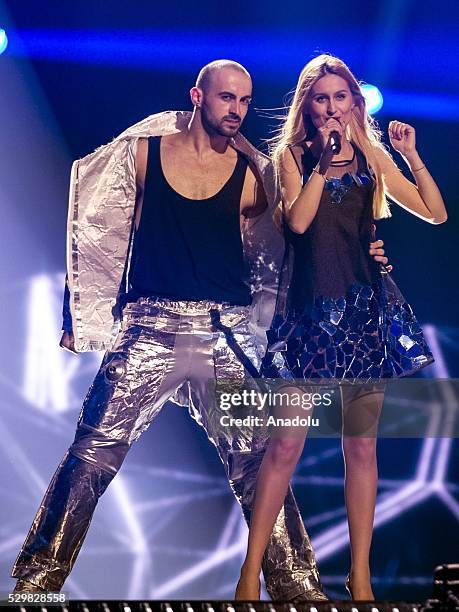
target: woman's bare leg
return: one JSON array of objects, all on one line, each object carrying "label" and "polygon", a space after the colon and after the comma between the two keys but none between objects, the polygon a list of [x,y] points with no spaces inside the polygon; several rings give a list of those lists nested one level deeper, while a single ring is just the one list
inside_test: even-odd
[{"label": "woman's bare leg", "polygon": [[350,578],[353,600],[374,600],[371,584],[369,558],[373,527],[378,475],[376,454],[377,428],[384,397],[383,387],[342,387],[343,413],[343,438],[342,442],[345,465],[345,498],[348,520],[351,551],[351,561]]},{"label": "woman's bare leg", "polygon": [[[277,437],[271,437],[258,474],[254,504],[250,524],[247,554],[241,569],[241,576],[237,586],[235,600],[259,600],[259,579],[263,556],[274,526],[275,521],[283,505],[289,483],[302,452],[307,431],[307,427],[300,430],[286,430]],[[282,408],[275,413],[284,417],[289,417],[289,408]],[[298,389],[282,387],[282,393],[302,393]]]}]

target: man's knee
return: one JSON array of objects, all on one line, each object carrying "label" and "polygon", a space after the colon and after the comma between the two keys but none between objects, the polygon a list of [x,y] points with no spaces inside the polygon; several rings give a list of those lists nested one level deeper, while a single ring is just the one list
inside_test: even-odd
[{"label": "man's knee", "polygon": [[69,447],[69,452],[80,459],[105,471],[114,475],[118,472],[130,447],[128,441],[111,438],[100,431],[89,426],[83,423],[78,427],[73,444]]}]

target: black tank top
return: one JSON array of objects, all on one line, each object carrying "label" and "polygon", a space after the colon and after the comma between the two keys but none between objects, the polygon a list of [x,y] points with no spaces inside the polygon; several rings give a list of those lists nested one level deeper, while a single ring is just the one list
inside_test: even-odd
[{"label": "black tank top", "polygon": [[248,162],[239,152],[234,171],[230,178],[218,193],[209,198],[201,200],[191,200],[175,192],[168,183],[162,170],[160,155],[161,138],[153,137],[148,139],[148,158],[143,205],[139,227],[135,234],[129,280],[130,289],[127,300],[132,301],[141,296],[153,296],[179,300],[210,300],[240,305],[250,305],[251,297],[244,261],[240,225],[240,202]]}]

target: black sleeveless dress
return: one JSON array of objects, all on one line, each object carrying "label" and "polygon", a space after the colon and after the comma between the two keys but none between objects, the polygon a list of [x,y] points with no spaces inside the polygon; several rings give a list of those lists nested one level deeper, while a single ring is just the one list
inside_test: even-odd
[{"label": "black sleeveless dress", "polygon": [[[316,216],[304,235],[296,234],[286,228],[286,243],[293,252],[293,267],[285,307],[277,308],[272,327],[268,333],[268,353],[281,368],[267,367],[265,372],[292,378],[378,379],[398,377],[410,374],[432,362],[433,358],[418,321],[387,271],[368,254],[369,244],[374,237],[373,199],[374,179],[363,154],[355,147],[354,172],[346,172],[340,177],[327,179]],[[318,163],[306,146],[302,157],[303,183],[307,181],[312,169]]]}]

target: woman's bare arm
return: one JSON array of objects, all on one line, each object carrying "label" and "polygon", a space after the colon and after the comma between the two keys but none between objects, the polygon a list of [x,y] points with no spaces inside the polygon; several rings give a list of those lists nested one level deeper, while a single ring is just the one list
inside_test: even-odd
[{"label": "woman's bare arm", "polygon": [[412,126],[393,120],[389,125],[389,135],[392,146],[403,156],[416,182],[414,183],[407,179],[398,168],[392,159],[385,151],[378,149],[377,156],[384,177],[385,189],[389,197],[402,207],[422,219],[433,224],[441,224],[447,220],[447,214],[444,202],[439,189],[419,155],[415,146],[415,131]]}]

